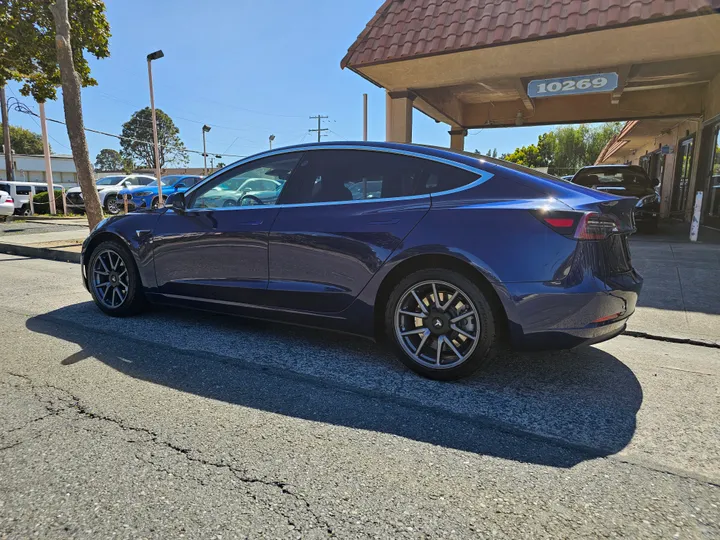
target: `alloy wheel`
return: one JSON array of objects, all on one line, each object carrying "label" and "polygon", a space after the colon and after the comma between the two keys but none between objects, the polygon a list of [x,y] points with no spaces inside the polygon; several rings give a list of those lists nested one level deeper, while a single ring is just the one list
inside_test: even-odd
[{"label": "alloy wheel", "polygon": [[106,203],[108,212],[113,215],[119,213],[118,201],[116,196],[109,195]]},{"label": "alloy wheel", "polygon": [[395,309],[394,322],[396,336],[404,351],[418,364],[433,369],[448,369],[460,365],[470,357],[478,345],[481,332],[480,321],[477,310],[467,294],[457,287],[446,282],[433,280],[420,282],[410,287],[401,297]]},{"label": "alloy wheel", "polygon": [[98,254],[95,258],[91,272],[92,280],[92,286],[97,300],[110,309],[115,309],[121,306],[126,300],[129,290],[129,274],[128,269],[120,255],[115,250],[107,249]]}]

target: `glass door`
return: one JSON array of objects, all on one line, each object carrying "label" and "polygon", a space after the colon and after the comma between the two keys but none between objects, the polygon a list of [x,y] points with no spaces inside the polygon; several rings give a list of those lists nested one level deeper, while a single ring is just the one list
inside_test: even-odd
[{"label": "glass door", "polygon": [[712,156],[710,170],[708,188],[705,194],[706,200],[704,205],[705,209],[705,217],[704,224],[714,227],[720,227],[720,123],[714,127],[713,136],[711,140],[711,152]]},{"label": "glass door", "polygon": [[677,156],[676,171],[672,193],[671,214],[680,217],[684,216],[687,203],[688,190],[692,165],[694,145],[694,135],[680,142],[677,152]]}]

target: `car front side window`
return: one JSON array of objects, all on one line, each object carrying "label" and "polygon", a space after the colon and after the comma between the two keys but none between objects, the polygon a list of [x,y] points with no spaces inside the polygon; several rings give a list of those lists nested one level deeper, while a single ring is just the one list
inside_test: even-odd
[{"label": "car front side window", "polygon": [[[303,153],[292,153],[260,159],[240,166],[221,175],[195,190],[188,199],[188,209],[217,208],[235,208],[260,205],[274,205]],[[268,191],[255,191],[247,188],[250,179],[264,181],[278,188]]]}]

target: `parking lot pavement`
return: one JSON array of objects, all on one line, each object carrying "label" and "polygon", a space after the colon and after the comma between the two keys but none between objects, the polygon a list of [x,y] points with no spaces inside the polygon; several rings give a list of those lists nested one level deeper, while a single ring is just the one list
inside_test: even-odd
[{"label": "parking lot pavement", "polygon": [[95,310],[80,283],[78,265],[0,256],[3,349],[0,353],[0,455],[0,481],[0,532],[22,537],[37,532],[42,536],[146,536],[236,534],[252,536],[409,536],[498,537],[623,535],[636,538],[661,536],[708,537],[720,534],[719,384],[720,350],[623,337],[593,348],[560,353],[501,355],[485,374],[460,383],[444,384],[418,379],[373,343],[321,332],[203,314],[158,311],[132,319],[109,319]]}]

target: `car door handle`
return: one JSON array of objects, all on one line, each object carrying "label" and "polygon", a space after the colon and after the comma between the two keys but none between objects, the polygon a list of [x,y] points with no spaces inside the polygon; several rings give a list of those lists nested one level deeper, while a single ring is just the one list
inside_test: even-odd
[{"label": "car door handle", "polygon": [[388,220],[380,220],[372,221],[368,224],[373,225],[378,225],[395,224],[399,223],[400,219],[390,219]]}]

